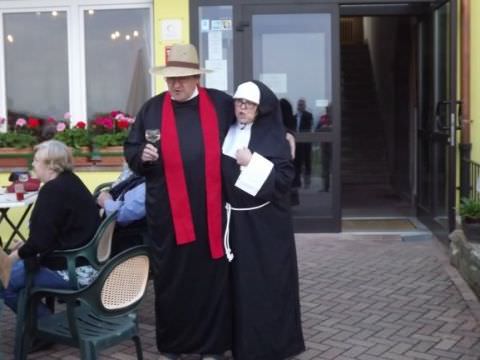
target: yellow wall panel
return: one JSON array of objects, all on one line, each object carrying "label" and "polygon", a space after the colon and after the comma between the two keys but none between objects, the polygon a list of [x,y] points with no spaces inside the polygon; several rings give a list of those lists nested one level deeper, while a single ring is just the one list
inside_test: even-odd
[{"label": "yellow wall panel", "polygon": [[471,128],[472,156],[472,160],[480,163],[480,43],[478,40],[480,37],[480,1],[473,0],[470,1],[471,11],[471,86],[471,119],[472,121]]},{"label": "yellow wall panel", "polygon": [[[154,36],[155,66],[163,66],[165,63],[165,47],[174,43],[188,43],[190,40],[189,0],[154,0]],[[181,40],[164,40],[165,35],[162,31],[162,21],[167,20],[180,20],[181,26]],[[161,76],[156,76],[155,87],[157,94],[165,90],[165,82]]]},{"label": "yellow wall panel", "polygon": [[[91,191],[93,192],[96,186],[102,183],[115,180],[119,174],[118,170],[114,172],[110,171],[88,172],[83,172],[79,171],[77,174]],[[4,220],[0,225],[0,235],[3,241],[7,241],[11,233],[11,229],[8,224]],[[18,223],[19,220],[24,211],[24,208],[20,208],[18,209],[13,209],[8,212],[9,217],[14,223]],[[8,180],[9,173],[0,173],[0,186],[6,186],[11,183]],[[24,222],[21,228],[22,234],[28,235],[28,217]]]}]

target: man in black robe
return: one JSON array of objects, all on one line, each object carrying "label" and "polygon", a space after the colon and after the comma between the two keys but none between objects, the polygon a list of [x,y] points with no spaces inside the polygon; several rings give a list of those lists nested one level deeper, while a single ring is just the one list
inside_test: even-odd
[{"label": "man in black robe", "polygon": [[[169,90],[154,97],[144,104],[137,115],[135,123],[125,144],[125,154],[131,169],[146,178],[146,208],[154,274],[156,328],[157,346],[164,359],[176,359],[181,353],[200,354],[205,358],[213,354],[221,354],[231,348],[231,305],[228,287],[228,264],[225,259],[222,243],[222,221],[223,205],[221,185],[221,144],[228,128],[234,117],[232,98],[219,90],[199,88],[199,75],[207,71],[199,68],[198,55],[193,45],[173,45],[166,62],[166,66],[154,68],[153,72],[164,76]],[[160,140],[155,143],[147,143],[145,136],[147,129],[160,131]]]}]

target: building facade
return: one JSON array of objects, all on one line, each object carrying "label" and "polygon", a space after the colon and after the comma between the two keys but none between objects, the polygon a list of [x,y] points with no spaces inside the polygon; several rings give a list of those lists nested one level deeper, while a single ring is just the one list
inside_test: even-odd
[{"label": "building facade", "polygon": [[306,103],[306,110],[313,115],[310,125],[301,125],[298,117],[297,148],[301,150],[297,159],[297,175],[293,211],[297,231],[342,231],[342,219],[364,217],[406,218],[419,217],[440,235],[450,232],[455,225],[455,209],[460,197],[461,171],[460,151],[480,163],[480,150],[473,139],[480,139],[480,127],[475,120],[480,114],[480,58],[480,46],[472,40],[479,32],[480,4],[470,0],[342,0],[180,0],[176,1],[104,0],[99,1],[83,0],[0,0],[0,34],[3,40],[0,57],[0,115],[13,121],[19,116],[61,117],[68,110],[73,122],[86,120],[97,114],[117,109],[134,115],[144,99],[165,89],[163,79],[150,77],[147,70],[151,65],[163,65],[170,45],[176,42],[191,42],[198,46],[202,65],[216,71],[202,79],[204,85],[233,93],[236,84],[252,78],[262,80],[292,105],[294,116],[300,99]]}]

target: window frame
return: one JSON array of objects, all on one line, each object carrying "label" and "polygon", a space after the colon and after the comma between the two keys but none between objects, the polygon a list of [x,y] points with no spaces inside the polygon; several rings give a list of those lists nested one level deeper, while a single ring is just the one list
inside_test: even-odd
[{"label": "window frame", "polygon": [[[67,22],[67,38],[69,109],[64,110],[70,112],[72,124],[87,120],[86,76],[85,41],[85,34],[84,11],[89,9],[98,10],[139,9],[148,9],[150,20],[150,52],[149,57],[150,63],[154,65],[154,25],[153,0],[45,0],[0,0],[0,39],[4,39],[4,14],[15,13],[28,13],[40,11],[65,11]],[[0,117],[7,118],[7,101],[5,51],[5,41],[0,41],[0,95]],[[152,97],[155,90],[154,77],[150,77]],[[0,132],[7,132],[7,125],[5,121],[0,127]]]}]

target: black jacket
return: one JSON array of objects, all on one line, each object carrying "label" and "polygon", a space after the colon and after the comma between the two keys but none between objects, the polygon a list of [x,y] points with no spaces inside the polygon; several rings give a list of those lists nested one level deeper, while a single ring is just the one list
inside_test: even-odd
[{"label": "black jacket", "polygon": [[[76,248],[88,243],[93,236],[99,225],[100,221],[98,209],[92,195],[77,175],[69,171],[64,171],[54,179],[49,181],[42,186],[40,190],[30,218],[30,232],[27,242],[19,250],[18,255],[23,259],[39,255],[43,257],[53,251]],[[52,264],[45,264],[55,270],[60,265]]]}]

